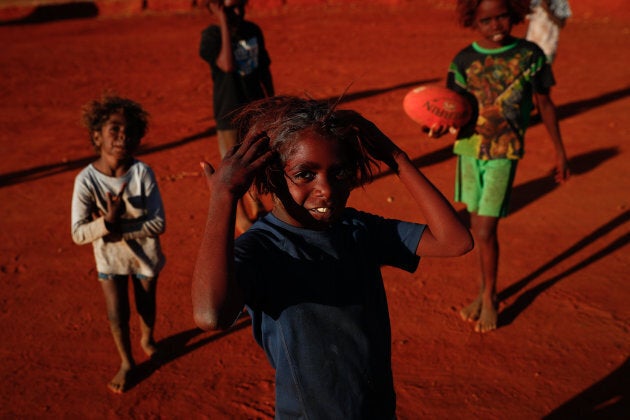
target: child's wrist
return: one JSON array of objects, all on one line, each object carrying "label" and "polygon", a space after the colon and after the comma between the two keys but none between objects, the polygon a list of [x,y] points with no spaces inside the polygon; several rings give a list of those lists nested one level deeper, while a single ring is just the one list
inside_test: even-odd
[{"label": "child's wrist", "polygon": [[236,202],[240,199],[240,196],[228,186],[219,182],[214,184],[211,190],[211,200],[215,200],[219,202],[225,203]]},{"label": "child's wrist", "polygon": [[116,222],[112,222],[105,219],[104,222],[106,228],[108,232],[113,233],[119,233],[120,231],[120,224]]}]

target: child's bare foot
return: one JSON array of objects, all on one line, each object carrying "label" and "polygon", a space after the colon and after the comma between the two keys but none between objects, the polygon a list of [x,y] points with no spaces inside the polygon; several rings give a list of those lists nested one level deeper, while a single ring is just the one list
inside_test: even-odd
[{"label": "child's bare foot", "polygon": [[474,322],[478,320],[480,316],[482,309],[482,297],[478,296],[474,301],[467,306],[460,310],[460,315],[464,321]]},{"label": "child's bare foot", "polygon": [[492,302],[492,303],[482,306],[480,315],[478,321],[475,326],[475,332],[485,333],[497,329],[497,324],[498,316],[496,303]]},{"label": "child's bare foot", "polygon": [[132,370],[131,368],[121,367],[117,374],[114,377],[108,384],[108,388],[114,393],[118,394],[122,394],[126,389],[126,385]]},{"label": "child's bare foot", "polygon": [[154,340],[152,339],[150,340],[141,340],[141,346],[147,356],[152,357],[157,353],[158,349],[156,344]]}]

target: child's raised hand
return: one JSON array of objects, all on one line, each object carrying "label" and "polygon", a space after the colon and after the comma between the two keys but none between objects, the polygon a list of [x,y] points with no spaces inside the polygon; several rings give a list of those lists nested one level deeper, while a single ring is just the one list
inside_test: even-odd
[{"label": "child's raised hand", "polygon": [[257,134],[245,139],[242,143],[236,145],[226,153],[223,159],[215,171],[213,167],[205,161],[201,163],[202,168],[206,177],[209,189],[213,191],[218,188],[225,188],[239,198],[245,194],[249,188],[255,174],[274,154],[269,147],[269,139],[265,132]]},{"label": "child's raised hand", "polygon": [[121,217],[125,211],[125,204],[122,198],[125,188],[126,190],[127,183],[124,183],[121,188],[118,194],[114,195],[107,191],[106,200],[107,210],[105,214],[103,215],[108,228],[112,228],[118,225]]},{"label": "child's raised hand", "polygon": [[207,5],[208,8],[213,15],[217,16],[217,17],[221,23],[222,21],[222,23],[226,21],[226,17],[225,8],[223,1],[216,2],[210,1],[209,1]]},{"label": "child's raised hand", "polygon": [[[374,158],[385,163],[391,168],[396,170],[398,165],[395,160],[395,155],[402,152],[400,148],[372,122],[361,116],[355,113],[355,121],[354,126],[359,131],[362,144],[370,155]],[[341,113],[346,111],[337,111]]]},{"label": "child's raised hand", "polygon": [[200,165],[205,176],[208,188],[211,192],[212,189],[212,178],[215,171],[214,167],[209,163],[206,161],[201,161]]}]

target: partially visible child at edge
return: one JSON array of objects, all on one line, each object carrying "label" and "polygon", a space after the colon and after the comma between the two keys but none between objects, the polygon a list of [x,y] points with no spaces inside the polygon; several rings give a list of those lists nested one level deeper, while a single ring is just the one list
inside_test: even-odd
[{"label": "partially visible child at edge", "polygon": [[549,64],[552,64],[556,56],[559,41],[560,31],[565,25],[567,20],[572,14],[568,0],[531,0],[531,13],[526,17],[529,21],[526,35],[526,39],[535,43],[542,49],[546,56]]},{"label": "partially visible child at edge", "polygon": [[[391,367],[391,335],[387,304],[380,268],[387,265],[415,272],[421,256],[450,257],[462,255],[472,249],[472,238],[447,200],[414,165],[406,154],[372,123],[354,111],[336,109],[328,103],[291,97],[277,97],[249,104],[236,118],[241,144],[227,153],[214,174],[209,164],[203,163],[211,195],[207,221],[193,277],[192,293],[195,322],[203,329],[227,328],[233,324],[245,304],[252,318],[254,337],[275,369],[276,418],[392,419],[395,415],[395,397]],[[346,207],[351,190],[371,181],[374,164],[384,162],[407,188],[417,205],[418,219],[424,217],[426,224],[389,219]],[[271,193],[273,210],[234,241],[233,233],[235,204],[253,183],[260,193]]]},{"label": "partially visible child at edge", "polygon": [[[254,100],[274,96],[274,86],[270,68],[271,60],[267,51],[262,30],[258,25],[245,19],[247,0],[204,0],[209,10],[217,22],[203,29],[199,49],[200,57],[209,64],[213,83],[213,109],[216,122],[218,147],[221,157],[237,143],[236,130],[231,121],[234,112],[242,106]],[[262,203],[254,194],[245,194],[238,204],[236,227],[241,232],[247,230],[255,219],[266,211]]]},{"label": "partially visible child at edge", "polygon": [[147,129],[148,114],[140,105],[130,100],[114,96],[105,96],[100,100],[93,101],[84,107],[83,121],[89,132],[91,142],[99,157],[76,176],[72,201],[72,238],[76,244],[92,243],[99,282],[103,290],[110,327],[121,361],[120,369],[108,384],[109,389],[116,393],[123,393],[133,379],[135,363],[132,354],[129,323],[130,319],[130,307],[128,287],[128,278],[132,279],[136,309],[139,315],[142,338],[139,343],[148,357],[156,357],[157,348],[153,333],[156,315],[156,290],[158,275],[165,262],[158,236],[165,231],[165,218],[163,204],[153,171],[147,164],[132,157]]},{"label": "partially visible child at edge", "polygon": [[[497,329],[498,307],[496,286],[499,255],[498,222],[507,215],[511,190],[518,162],[524,154],[524,137],[535,97],[540,115],[555,149],[555,182],[562,183],[569,178],[569,169],[554,105],[550,97],[550,89],[556,82],[542,50],[534,43],[513,37],[511,33],[513,25],[521,23],[529,10],[529,0],[457,0],[457,11],[460,24],[477,32],[480,38],[456,54],[449,68],[446,86],[470,98],[476,110],[476,119],[458,132],[453,151],[458,157],[456,175],[455,200],[465,203],[470,216],[472,233],[479,253],[481,286],[479,294],[474,301],[460,312],[461,318],[475,323],[475,331],[486,332]],[[429,134],[438,137],[448,132],[448,127],[433,127]]]}]

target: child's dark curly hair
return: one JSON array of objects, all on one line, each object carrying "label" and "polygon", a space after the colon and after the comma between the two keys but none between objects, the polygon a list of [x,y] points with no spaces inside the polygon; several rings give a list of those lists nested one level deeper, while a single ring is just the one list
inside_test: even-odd
[{"label": "child's dark curly hair", "polygon": [[[456,8],[459,24],[464,27],[471,28],[474,26],[474,20],[476,11],[480,4],[483,0],[458,0]],[[524,20],[526,15],[530,13],[530,0],[504,0],[509,12],[512,25],[522,23]]]},{"label": "child's dark curly hair", "polygon": [[352,186],[357,187],[370,182],[373,177],[373,169],[378,165],[377,160],[370,155],[365,146],[369,132],[360,128],[365,120],[358,112],[347,110],[339,110],[328,102],[289,96],[278,96],[256,101],[247,105],[238,112],[234,119],[240,141],[246,137],[265,132],[269,138],[269,147],[277,153],[277,158],[254,177],[253,185],[260,194],[275,193],[283,180],[284,164],[290,156],[301,133],[311,130],[325,138],[338,141],[345,149],[345,155],[352,174]]},{"label": "child's dark curly hair", "polygon": [[126,121],[125,135],[128,137],[130,150],[135,150],[146,133],[148,128],[148,120],[149,114],[143,109],[141,105],[129,99],[110,94],[106,94],[99,100],[94,100],[90,102],[83,107],[82,121],[84,126],[88,129],[91,142],[96,151],[99,151],[94,141],[94,132],[100,131],[111,115],[117,112],[122,111]]},{"label": "child's dark curly hair", "polygon": [[[213,4],[224,4],[225,2],[225,0],[205,0],[205,1],[200,4],[202,4],[206,6],[208,6],[212,3]],[[249,0],[241,0],[240,6],[244,7],[245,6],[247,5],[248,1]]]}]

